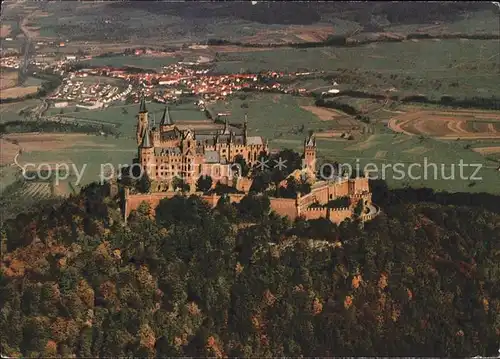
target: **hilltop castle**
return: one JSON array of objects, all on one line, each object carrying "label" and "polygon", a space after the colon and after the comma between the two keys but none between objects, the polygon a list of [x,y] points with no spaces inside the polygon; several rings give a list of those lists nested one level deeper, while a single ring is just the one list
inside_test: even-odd
[{"label": "hilltop castle", "polygon": [[[160,181],[178,176],[190,185],[194,185],[199,177],[207,174],[223,184],[232,184],[234,169],[233,165],[238,155],[242,157],[250,167],[255,164],[263,154],[269,154],[268,142],[259,136],[249,136],[246,117],[241,130],[230,129],[227,119],[223,129],[212,131],[196,131],[177,126],[167,106],[164,111],[158,128],[151,128],[145,101],[141,99],[136,136],[139,162],[148,175],[150,179]],[[307,167],[313,171],[316,154],[316,146],[314,138],[310,137],[305,144],[305,162]]]},{"label": "hilltop castle", "polygon": [[[171,185],[174,177],[182,178],[189,187],[191,192],[195,192],[197,179],[204,175],[212,177],[214,186],[218,183],[236,187],[239,192],[227,195],[231,202],[239,202],[250,190],[252,179],[235,172],[233,166],[240,156],[251,166],[257,164],[263,154],[269,154],[268,142],[259,136],[249,136],[246,117],[241,129],[232,129],[226,120],[223,128],[210,131],[195,131],[191,128],[176,124],[170,113],[169,108],[165,108],[158,128],[152,127],[149,121],[145,100],[141,99],[137,128],[138,162],[151,180],[157,184],[146,194],[131,194],[129,188],[125,190],[125,205],[124,212],[125,218],[144,201],[148,202],[153,210],[162,199],[177,195]],[[378,209],[371,202],[371,194],[367,177],[348,178],[341,175],[330,181],[316,180],[316,138],[311,134],[304,140],[303,168],[293,172],[290,176],[306,175],[311,185],[311,192],[304,195],[297,194],[297,198],[270,198],[271,209],[281,215],[294,219],[300,217],[307,219],[326,218],[337,224],[353,216],[355,207],[362,202],[362,213],[358,214],[362,220],[369,220],[378,213]],[[216,205],[221,196],[215,194],[207,195],[197,193],[212,206]],[[348,198],[345,208],[335,208],[327,205],[338,198]]]}]

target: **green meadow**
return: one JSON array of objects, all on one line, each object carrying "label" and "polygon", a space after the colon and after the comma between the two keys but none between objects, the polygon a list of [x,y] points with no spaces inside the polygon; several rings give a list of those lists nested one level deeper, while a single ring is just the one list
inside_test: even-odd
[{"label": "green meadow", "polygon": [[[134,157],[138,156],[135,140],[129,139],[117,139],[109,137],[99,136],[89,136],[89,141],[93,143],[86,146],[78,146],[52,151],[23,152],[19,161],[21,163],[34,163],[38,164],[45,163],[67,163],[73,171],[72,163],[78,172],[83,174],[80,185],[84,185],[96,181],[100,181],[101,165],[105,168],[112,168],[104,164],[111,163],[116,170],[120,164],[131,164]],[[72,175],[70,178],[74,185],[76,181],[76,176]]]},{"label": "green meadow", "polygon": [[248,120],[248,127],[251,134],[256,135],[260,135],[269,139],[284,137],[288,138],[293,137],[291,130],[300,128],[304,124],[304,135],[309,130],[316,130],[328,127],[328,122],[321,121],[319,118],[310,112],[301,108],[300,105],[312,105],[312,99],[295,97],[290,95],[276,94],[253,93],[233,97],[227,101],[223,102],[219,102],[209,107],[214,112],[230,112],[229,121],[235,123],[243,123],[246,113]]}]

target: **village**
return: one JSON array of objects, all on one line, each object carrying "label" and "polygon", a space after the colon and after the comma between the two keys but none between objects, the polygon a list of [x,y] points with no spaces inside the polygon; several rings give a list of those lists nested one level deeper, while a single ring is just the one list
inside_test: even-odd
[{"label": "village", "polygon": [[[310,95],[307,89],[293,86],[291,81],[312,74],[308,72],[285,73],[271,70],[258,73],[219,74],[214,72],[209,59],[202,56],[196,61],[180,61],[162,67],[160,71],[119,66],[85,66],[86,61],[92,60],[92,56],[80,56],[76,54],[68,54],[56,60],[48,54],[41,56],[37,56],[30,60],[30,66],[36,70],[53,73],[63,78],[62,83],[49,99],[55,107],[66,107],[65,103],[75,102],[80,107],[98,108],[105,107],[116,101],[139,102],[140,96],[144,96],[150,101],[161,103],[169,103],[177,101],[184,96],[197,96],[203,104],[223,100],[239,91],[273,92],[278,93],[300,95]],[[15,56],[1,59],[4,67],[19,68],[21,61],[19,57]],[[132,56],[139,58],[147,56],[161,56],[152,52],[136,50]],[[338,85],[333,81],[332,86]],[[333,88],[334,93],[339,92]]]}]

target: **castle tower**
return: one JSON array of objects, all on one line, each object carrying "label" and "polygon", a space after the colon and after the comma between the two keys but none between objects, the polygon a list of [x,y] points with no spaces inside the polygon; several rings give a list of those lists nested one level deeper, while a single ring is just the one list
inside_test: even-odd
[{"label": "castle tower", "polygon": [[166,106],[163,113],[160,123],[160,129],[162,132],[167,131],[172,128],[172,127],[174,124],[170,114],[169,108],[170,107]]},{"label": "castle tower", "polygon": [[244,142],[245,146],[247,144],[248,130],[248,121],[247,114],[245,114],[244,124],[243,125],[243,130]]},{"label": "castle tower", "polygon": [[145,133],[145,129],[147,129],[149,124],[148,123],[148,112],[146,106],[145,98],[143,97],[142,96],[140,104],[140,108],[138,116],[138,121],[137,125],[136,136],[137,143],[139,146],[142,142],[142,135]]},{"label": "castle tower", "polygon": [[156,174],[156,164],[154,150],[152,143],[151,135],[151,131],[146,126],[141,137],[142,138],[141,143],[139,147],[139,161],[144,171],[148,174],[149,178],[155,178]]},{"label": "castle tower", "polygon": [[316,171],[315,162],[316,164],[316,140],[311,131],[308,138],[305,139],[304,144],[304,153],[303,157],[304,161],[304,167],[307,171],[314,179]]},{"label": "castle tower", "polygon": [[195,183],[197,179],[195,175],[195,163],[196,143],[194,135],[192,131],[187,130],[184,137],[182,141],[182,164],[181,173],[186,183],[191,185]]},{"label": "castle tower", "polygon": [[222,134],[228,135],[229,133],[230,135],[229,125],[227,117],[226,116],[224,128],[222,132]]}]

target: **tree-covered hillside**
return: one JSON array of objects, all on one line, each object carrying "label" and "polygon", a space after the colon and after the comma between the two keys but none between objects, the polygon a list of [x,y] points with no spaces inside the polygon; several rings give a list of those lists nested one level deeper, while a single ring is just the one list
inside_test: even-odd
[{"label": "tree-covered hillside", "polygon": [[352,220],[337,226],[323,220],[292,223],[275,215],[252,210],[255,206],[267,207],[269,202],[253,197],[237,208],[223,201],[212,211],[196,197],[177,197],[160,203],[155,220],[149,217],[147,206],[132,214],[126,226],[121,220],[116,200],[105,197],[102,187],[93,185],[56,208],[51,207],[7,221],[2,236],[7,238],[0,274],[0,342],[2,355],[37,357],[171,356],[254,357],[287,356],[467,356],[496,354],[500,337],[500,215],[477,207],[462,207],[418,202],[395,205],[364,226]]}]

